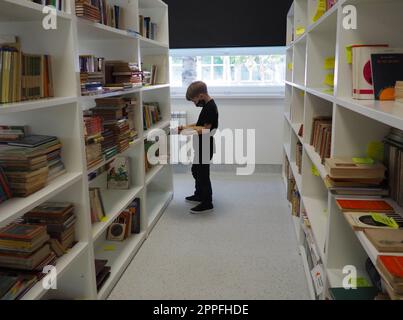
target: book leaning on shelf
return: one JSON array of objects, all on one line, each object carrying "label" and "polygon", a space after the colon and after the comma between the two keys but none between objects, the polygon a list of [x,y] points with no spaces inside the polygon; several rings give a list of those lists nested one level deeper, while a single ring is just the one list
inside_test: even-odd
[{"label": "book leaning on shelf", "polygon": [[160,110],[159,103],[157,102],[144,102],[143,105],[143,120],[144,130],[146,130],[150,128],[161,120],[162,118]]},{"label": "book leaning on shelf", "polygon": [[132,234],[136,234],[140,233],[140,199],[136,198],[115,220],[109,227],[107,233],[107,240],[114,241],[123,241],[128,238]]},{"label": "book leaning on shelf", "polygon": [[107,173],[107,188],[110,189],[126,189],[126,190],[130,188],[130,163],[128,157],[117,157],[108,165],[109,167]]},{"label": "book leaning on shelf", "polygon": [[89,188],[90,205],[91,221],[93,223],[99,222],[103,220],[106,216],[106,214],[103,202],[101,191],[101,190],[102,189],[94,187],[96,188]]}]

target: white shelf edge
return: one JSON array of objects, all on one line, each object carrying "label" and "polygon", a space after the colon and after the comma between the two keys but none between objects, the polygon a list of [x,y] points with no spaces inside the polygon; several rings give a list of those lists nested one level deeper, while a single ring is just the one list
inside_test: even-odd
[{"label": "white shelf edge", "polygon": [[[2,0],[5,2],[20,7],[20,9],[25,8],[23,9],[28,9],[38,14],[38,16],[43,16],[43,8],[46,6],[29,1],[23,0]],[[74,16],[70,13],[62,11],[57,10],[57,17],[69,20],[72,20]]]},{"label": "white shelf edge", "polygon": [[127,245],[122,248],[126,251],[122,259],[118,259],[124,262],[118,265],[115,260],[111,265],[109,260],[107,266],[111,266],[111,274],[98,293],[96,297],[100,300],[103,300],[107,298],[132,260],[146,239],[146,231],[140,232],[142,233],[132,235],[133,239],[127,239],[124,241],[131,241]]},{"label": "white shelf edge", "polygon": [[76,103],[78,98],[73,96],[69,97],[63,97],[49,98],[33,100],[19,102],[6,104],[0,104],[0,115],[3,114],[18,112],[37,110],[50,107],[63,105],[71,103]]},{"label": "white shelf edge", "polygon": [[320,156],[316,153],[313,147],[307,143],[304,144],[305,151],[306,149],[307,154],[315,166],[318,170],[322,179],[325,180],[328,175],[326,170],[324,166],[321,162]]},{"label": "white shelf edge", "polygon": [[303,246],[299,246],[299,249],[303,264],[303,267],[305,272],[305,276],[307,281],[308,289],[310,296],[311,300],[316,300],[316,297],[312,279],[307,260],[307,255],[304,247]]},{"label": "white shelf edge", "polygon": [[102,222],[98,222],[92,225],[92,236],[94,241],[96,241],[99,237],[108,227],[120,214],[122,211],[126,209],[128,205],[132,202],[134,198],[136,198],[143,188],[143,186],[140,186],[133,188],[132,192],[125,197],[125,198],[121,200],[119,204],[114,206],[111,214],[106,215],[107,221]]},{"label": "white shelf edge", "polygon": [[308,89],[303,85],[302,85],[289,81],[285,81],[285,83],[298,89],[302,91],[306,91]]},{"label": "white shelf edge", "polygon": [[142,88],[143,87],[137,87],[127,90],[115,91],[101,94],[84,96],[80,96],[79,98],[79,102],[83,103],[95,100],[96,99],[106,98],[111,97],[128,95],[131,94],[141,92]]},{"label": "white shelf edge", "polygon": [[[84,26],[92,28],[99,31],[107,33],[116,35],[116,37],[122,37],[130,39],[136,39],[137,35],[122,29],[115,28],[104,24],[86,19],[82,17],[74,16],[75,19],[78,26]],[[80,35],[80,32],[78,32],[78,35]]]},{"label": "white shelf edge", "polygon": [[326,88],[311,88],[307,87],[306,90],[307,93],[314,95],[324,100],[326,100],[333,103],[335,102],[335,98],[334,96],[324,92],[325,89],[326,91]]},{"label": "white shelf edge", "polygon": [[300,128],[302,124],[303,123],[291,123],[291,126],[300,143],[303,145],[304,145],[303,138],[304,137],[300,137],[298,133],[299,133]]},{"label": "white shelf edge", "polygon": [[170,120],[165,120],[167,121],[162,121],[158,122],[154,125],[152,126],[148,129],[143,132],[143,138],[144,140],[148,138],[147,137],[148,133],[155,129],[163,129],[170,125]]},{"label": "white shelf edge", "polygon": [[157,165],[151,169],[150,170],[150,171],[146,173],[145,184],[146,185],[148,185],[155,177],[164,167],[164,165],[160,164],[161,165]]},{"label": "white shelf edge", "polygon": [[[169,49],[169,44],[168,44],[154,40],[142,36],[138,36],[139,40],[144,43],[151,45],[151,47],[163,48],[164,49]],[[144,46],[144,48],[150,48],[150,46]]]},{"label": "white shelf edge", "polygon": [[165,193],[165,195],[162,202],[157,206],[156,206],[152,212],[147,212],[148,216],[148,233],[150,233],[163,214],[165,209],[169,204],[173,197],[173,193],[174,192],[170,191]]},{"label": "white shelf edge", "polygon": [[289,161],[291,161],[290,156],[290,144],[288,143],[284,143],[283,146],[285,152]]},{"label": "white shelf edge", "polygon": [[169,88],[170,86],[169,82],[168,84],[160,84],[148,86],[144,86],[140,89],[144,92],[150,91],[157,90],[165,88]]},{"label": "white shelf edge", "polygon": [[73,184],[81,179],[82,175],[81,173],[65,173],[52,181],[46,186],[40,190],[29,196],[24,198],[12,198],[0,204],[0,224],[4,225],[11,222],[15,220],[27,212],[31,210],[40,204],[48,200],[52,197],[64,190]]},{"label": "white shelf edge", "polygon": [[[66,270],[74,261],[76,259],[81,255],[88,246],[88,242],[78,242],[74,247],[69,250],[66,254],[59,258],[56,263],[57,276],[60,278]],[[47,290],[43,288],[42,281],[41,280],[33,286],[20,300],[35,300],[40,299],[46,294]]]}]

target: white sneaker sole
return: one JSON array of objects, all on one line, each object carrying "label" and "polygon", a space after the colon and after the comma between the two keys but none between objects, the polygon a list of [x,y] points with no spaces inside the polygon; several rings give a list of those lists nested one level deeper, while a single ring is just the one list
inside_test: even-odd
[{"label": "white sneaker sole", "polygon": [[185,202],[195,204],[199,204],[202,202],[200,201],[189,200],[185,199]]},{"label": "white sneaker sole", "polygon": [[214,209],[207,209],[209,210],[197,211],[190,210],[190,213],[195,214],[199,214],[210,213],[214,211]]}]

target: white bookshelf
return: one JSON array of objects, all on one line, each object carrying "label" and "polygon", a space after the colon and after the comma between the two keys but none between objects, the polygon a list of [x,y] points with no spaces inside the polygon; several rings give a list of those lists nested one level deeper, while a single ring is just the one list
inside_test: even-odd
[{"label": "white bookshelf", "polygon": [[[15,198],[0,204],[0,226],[6,225],[45,201],[69,201],[74,203],[77,217],[76,230],[77,244],[57,261],[58,281],[56,290],[44,290],[40,281],[24,295],[24,299],[105,299],[109,294],[160,218],[173,196],[172,171],[170,165],[160,164],[145,174],[144,141],[153,129],[165,129],[169,127],[171,110],[170,102],[168,6],[160,0],[121,0],[117,2],[123,8],[125,31],[75,17],[75,0],[65,0],[66,6],[65,11],[58,11],[57,30],[46,31],[42,27],[43,7],[28,0],[0,0],[0,33],[18,36],[24,53],[51,54],[55,98],[0,105],[1,124],[11,125],[20,124],[28,125],[33,133],[58,136],[63,144],[62,157],[67,172],[54,180],[43,189],[26,198]],[[136,97],[137,103],[134,114],[138,137],[121,155],[129,157],[131,182],[129,190],[108,190],[106,184],[106,173],[101,174],[89,182],[87,176],[114,159],[109,159],[94,167],[86,169],[82,111],[94,107],[96,98],[120,96]],[[82,54],[90,54],[110,60],[118,60],[158,65],[157,85],[135,88],[130,90],[82,97],[80,91],[78,57]],[[136,198],[140,198],[141,214],[141,233],[133,235],[123,242],[106,241],[106,233],[110,223]],[[100,187],[107,215],[102,222],[91,224],[88,187]],[[143,130],[143,102],[159,102],[163,119],[148,130]],[[137,35],[140,14],[151,17],[158,25],[157,39],[153,40]],[[94,259],[107,259],[112,273],[101,290],[97,293]]]},{"label": "white bookshelf", "polygon": [[[313,237],[325,271],[325,293],[318,298],[311,294],[312,298],[326,299],[328,289],[334,287],[342,287],[343,269],[347,264],[356,266],[360,277],[370,281],[365,271],[365,261],[369,258],[375,263],[379,253],[362,232],[353,232],[335,203],[335,196],[329,192],[324,182],[327,174],[319,155],[309,143],[312,130],[312,119],[317,116],[332,116],[332,136],[331,157],[357,157],[366,156],[368,143],[375,141],[381,141],[393,127],[403,130],[403,104],[392,101],[382,102],[369,100],[363,101],[352,99],[351,66],[347,63],[345,47],[353,44],[376,43],[386,43],[393,47],[403,47],[403,39],[398,31],[403,29],[403,2],[398,0],[380,0],[374,1],[352,0],[341,0],[314,23],[312,18],[316,13],[317,0],[294,0],[287,17],[286,86],[286,98],[284,114],[284,132],[283,137],[284,155],[290,162],[290,168],[296,180],[296,184],[301,196],[301,211],[305,211],[310,221]],[[357,9],[358,28],[354,30],[343,29],[343,9],[344,5],[354,5]],[[324,83],[325,75],[334,71],[325,68],[325,59],[335,57],[334,82],[334,89]],[[298,174],[295,164],[295,150],[297,142],[303,140],[302,175]],[[309,252],[301,250],[305,269],[309,267],[306,262]],[[305,270],[309,286],[312,291],[312,279],[309,270]],[[304,127],[304,136],[300,139],[297,134],[301,123]],[[297,29],[305,32],[297,36]],[[394,207],[402,214],[402,208]]]}]

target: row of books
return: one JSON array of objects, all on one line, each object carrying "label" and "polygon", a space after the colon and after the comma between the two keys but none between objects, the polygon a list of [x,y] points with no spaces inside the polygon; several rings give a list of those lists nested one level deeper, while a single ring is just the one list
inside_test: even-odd
[{"label": "row of books", "polygon": [[127,239],[132,234],[136,234],[140,233],[140,199],[136,197],[132,202],[112,223],[109,227],[107,233],[107,240],[112,241],[123,241]]},{"label": "row of books", "polygon": [[159,103],[157,102],[145,102],[143,105],[143,122],[144,130],[148,129],[157,123],[162,119],[162,116],[160,110]]},{"label": "row of books", "polygon": [[48,55],[26,54],[22,53],[20,49],[20,44],[17,37],[9,35],[0,35],[0,42],[0,103],[10,103],[25,100],[53,97],[53,89],[52,70],[51,57]]},{"label": "row of books", "polygon": [[157,36],[157,24],[151,21],[151,17],[143,16],[144,15],[139,15],[139,32],[141,36],[154,40],[156,40]]},{"label": "row of books", "polygon": [[395,86],[397,82],[403,80],[403,49],[397,48],[390,48],[387,44],[371,45],[360,44],[360,45],[351,45],[352,57],[351,61],[352,67],[353,98],[363,100],[396,100]]},{"label": "row of books", "polygon": [[323,163],[325,159],[330,157],[331,149],[331,144],[332,122],[332,117],[320,116],[322,117],[314,117],[312,121],[312,130],[310,139],[310,143],[314,148],[319,155]]},{"label": "row of books", "polygon": [[57,137],[40,135],[27,135],[23,138],[6,144],[0,145],[0,165],[3,169],[12,195],[18,197],[25,197],[41,189],[58,176],[65,172],[65,168],[61,158],[61,150],[62,146],[60,141]]},{"label": "row of books", "polygon": [[53,202],[46,202],[27,213],[20,220],[5,227],[0,230],[0,300],[11,300],[18,299],[22,296],[45,275],[42,271],[45,266],[55,265],[58,258],[65,254],[75,243],[75,223],[76,219],[73,204],[69,203]]},{"label": "row of books", "polygon": [[99,164],[103,161],[102,147],[101,143],[103,140],[102,133],[103,129],[102,122],[102,117],[84,114],[83,121],[84,119],[84,134],[86,150],[86,155],[87,167],[90,168]]},{"label": "row of books", "polygon": [[130,88],[137,87],[142,85],[143,74],[140,67],[138,63],[134,62],[116,61],[105,61],[105,77],[106,87],[114,87],[118,86],[122,87],[129,86]]},{"label": "row of books", "polygon": [[58,10],[61,11],[66,11],[66,0],[31,0],[32,2],[45,6],[52,6]]},{"label": "row of books", "polygon": [[107,0],[76,0],[76,16],[83,18],[106,25],[114,28],[121,29],[125,29],[123,17],[124,12],[124,8],[120,6],[114,4],[110,4]]},{"label": "row of books", "polygon": [[399,204],[398,205],[403,207],[403,131],[396,129],[391,129],[390,134],[386,136],[384,140],[385,144],[385,163],[387,167],[388,175],[388,185],[390,192],[390,197]]}]

